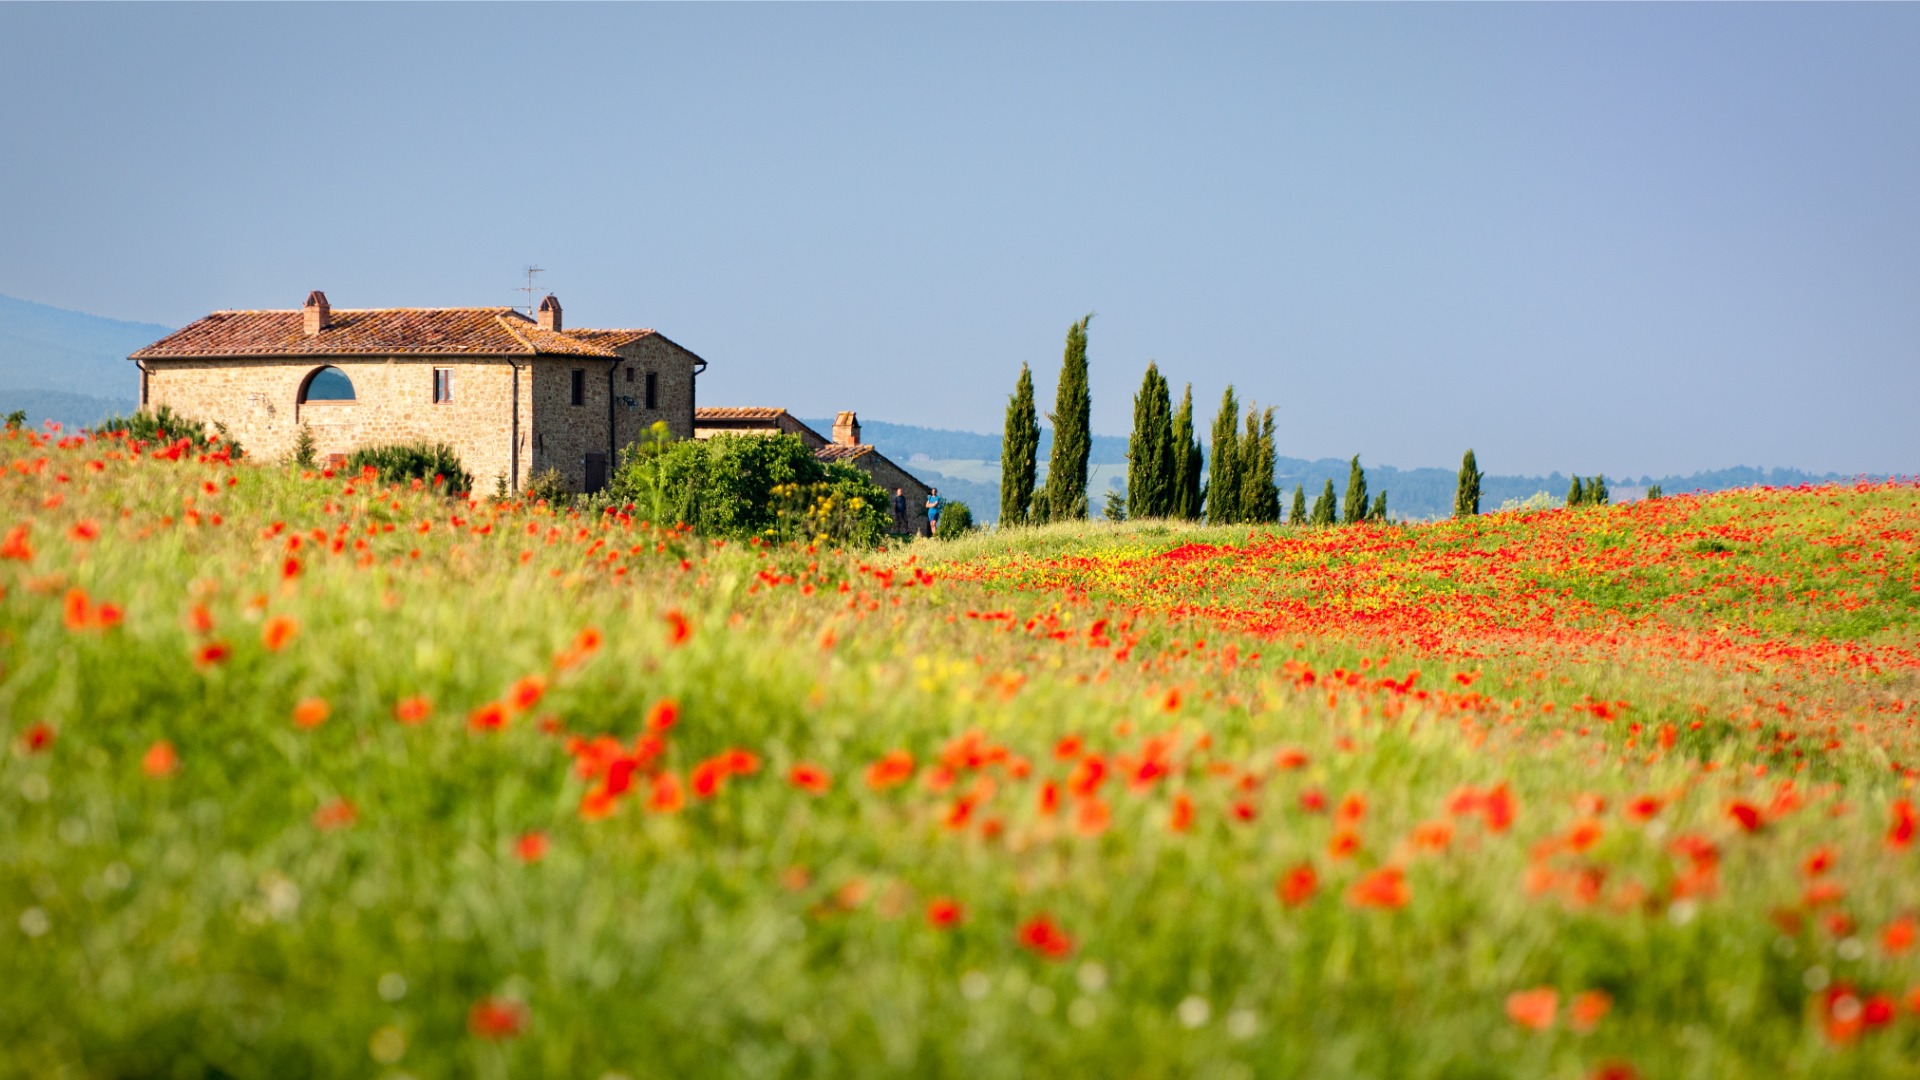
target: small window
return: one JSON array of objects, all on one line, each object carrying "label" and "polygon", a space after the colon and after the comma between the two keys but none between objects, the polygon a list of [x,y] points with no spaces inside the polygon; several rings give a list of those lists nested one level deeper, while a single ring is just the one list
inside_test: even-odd
[{"label": "small window", "polygon": [[649,410],[657,409],[657,373],[648,371],[645,378],[645,407]]},{"label": "small window", "polygon": [[434,368],[433,373],[434,378],[433,397],[434,403],[449,403],[453,400],[451,390],[451,369],[441,368]]},{"label": "small window", "polygon": [[585,389],[585,369],[572,369],[571,374],[571,405],[580,406],[584,405]]},{"label": "small window", "polygon": [[625,372],[625,380],[629,383],[635,382],[635,368],[628,366]]}]

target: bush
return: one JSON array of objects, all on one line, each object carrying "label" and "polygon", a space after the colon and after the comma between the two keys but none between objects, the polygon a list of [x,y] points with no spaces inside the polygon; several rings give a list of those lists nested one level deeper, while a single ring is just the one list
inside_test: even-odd
[{"label": "bush", "polygon": [[563,507],[569,505],[573,496],[562,475],[557,469],[551,467],[531,477],[524,493],[529,502],[545,501],[550,507]]},{"label": "bush", "polygon": [[430,483],[440,480],[452,494],[471,491],[473,477],[465,471],[453,448],[443,443],[416,442],[362,447],[349,455],[345,464],[350,472],[373,467],[382,481],[389,483],[400,483],[415,479]]},{"label": "bush", "polygon": [[686,523],[703,535],[737,538],[758,537],[780,540],[819,540],[841,545],[868,546],[878,543],[890,524],[887,497],[864,472],[844,463],[822,464],[798,437],[790,435],[719,435],[707,440],[672,440],[660,431],[627,449],[610,488],[614,501],[633,504],[636,516],[660,524]]},{"label": "bush", "polygon": [[974,530],[975,524],[970,508],[964,501],[945,501],[938,536],[942,539],[958,538]]},{"label": "bush", "polygon": [[115,415],[102,422],[96,430],[102,434],[123,433],[129,440],[151,444],[173,444],[185,438],[196,451],[206,451],[217,443],[225,445],[231,457],[237,458],[243,455],[242,447],[231,439],[224,424],[216,422],[211,433],[204,422],[179,415],[165,404],[155,409],[142,409],[130,415]]}]

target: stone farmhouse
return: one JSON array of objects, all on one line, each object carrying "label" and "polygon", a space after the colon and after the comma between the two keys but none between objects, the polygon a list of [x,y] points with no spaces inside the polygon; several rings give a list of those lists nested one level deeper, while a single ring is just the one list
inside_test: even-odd
[{"label": "stone farmhouse", "polygon": [[855,412],[838,412],[830,441],[784,409],[765,407],[707,407],[694,410],[694,436],[703,439],[722,433],[755,435],[788,434],[797,436],[821,460],[847,462],[864,471],[891,497],[897,489],[903,491],[907,502],[907,532],[924,536],[928,530],[925,503],[931,488],[881,454],[875,446],[860,442],[860,426]]},{"label": "stone farmhouse", "polygon": [[500,476],[514,492],[551,467],[573,491],[595,491],[606,483],[619,451],[659,420],[680,438],[694,436],[695,382],[706,361],[651,329],[566,329],[559,300],[549,294],[533,318],[509,307],[332,309],[322,291],[313,291],[301,310],[217,311],[130,356],[139,367],[141,407],[169,406],[179,414],[208,422],[221,421],[250,453],[271,459],[291,453],[301,426],[311,430],[323,461],[338,458],[363,445],[423,440],[450,444],[483,492]]}]

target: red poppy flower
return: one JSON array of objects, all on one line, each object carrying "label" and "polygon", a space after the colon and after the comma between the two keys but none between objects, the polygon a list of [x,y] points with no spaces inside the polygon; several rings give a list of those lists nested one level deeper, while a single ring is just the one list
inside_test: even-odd
[{"label": "red poppy flower", "polygon": [[1070,956],[1074,949],[1074,940],[1056,924],[1048,914],[1040,913],[1022,924],[1017,933],[1017,940],[1020,945],[1050,960],[1057,961],[1063,960]]},{"label": "red poppy flower", "polygon": [[1507,997],[1505,1005],[1507,1015],[1517,1024],[1533,1030],[1543,1030],[1552,1026],[1557,1013],[1559,994],[1553,987],[1540,987],[1532,990],[1514,992]]},{"label": "red poppy flower", "polygon": [[44,751],[51,746],[55,739],[55,730],[45,722],[33,724],[24,734],[22,741],[25,751],[29,753],[36,753]]},{"label": "red poppy flower", "polygon": [[929,923],[937,929],[948,929],[965,922],[966,914],[965,907],[953,898],[942,896],[930,900],[926,908],[926,916]]},{"label": "red poppy flower", "polygon": [[896,749],[889,752],[869,766],[865,775],[866,782],[871,789],[879,791],[904,783],[911,777],[914,769],[914,759],[905,749]]},{"label": "red poppy flower", "polygon": [[530,1018],[528,1008],[520,1002],[506,999],[486,998],[475,1003],[469,1011],[468,1030],[474,1037],[491,1041],[499,1041],[514,1038],[523,1034]]},{"label": "red poppy flower", "polygon": [[1053,781],[1049,780],[1042,783],[1039,789],[1037,797],[1037,810],[1043,816],[1052,816],[1058,809],[1061,798],[1060,787]]},{"label": "red poppy flower", "polygon": [[671,609],[663,616],[668,626],[667,642],[670,647],[681,647],[693,636],[693,625],[678,609]]},{"label": "red poppy flower", "polygon": [[471,730],[478,732],[502,730],[508,724],[508,711],[506,706],[499,701],[484,703],[470,712],[468,718],[468,723]]},{"label": "red poppy flower", "polygon": [[1190,796],[1183,791],[1175,795],[1171,801],[1168,825],[1171,832],[1182,833],[1188,831],[1195,816],[1194,803]]},{"label": "red poppy flower", "polygon": [[1612,996],[1603,990],[1594,989],[1580,993],[1572,999],[1569,1009],[1569,1020],[1576,1031],[1585,1032],[1593,1031],[1611,1010],[1613,1002]]},{"label": "red poppy flower", "polygon": [[1347,897],[1348,903],[1354,907],[1396,909],[1404,907],[1411,900],[1411,891],[1400,868],[1388,865],[1362,877],[1350,887]]},{"label": "red poppy flower", "polygon": [[522,835],[515,843],[515,856],[522,862],[528,864],[538,863],[545,857],[549,849],[549,840],[543,832],[533,831]]},{"label": "red poppy flower", "polygon": [[655,776],[651,793],[647,801],[647,809],[653,813],[671,814],[679,812],[685,806],[685,794],[683,786],[677,775],[669,771],[664,771]]},{"label": "red poppy flower", "polygon": [[1894,803],[1891,808],[1891,821],[1886,837],[1886,844],[1896,850],[1905,850],[1912,844],[1917,831],[1920,831],[1920,814],[1910,800],[1902,799]]},{"label": "red poppy flower", "polygon": [[523,712],[534,708],[542,698],[547,687],[547,680],[544,675],[530,674],[517,680],[511,687],[507,696],[507,705],[516,712]]},{"label": "red poppy flower", "polygon": [[394,707],[394,715],[401,724],[416,725],[422,723],[431,715],[433,708],[431,701],[422,694],[400,700]]},{"label": "red poppy flower", "polygon": [[142,769],[150,777],[165,777],[175,772],[178,767],[178,756],[172,744],[164,739],[152,744],[142,758]]},{"label": "red poppy flower", "polygon": [[663,698],[652,703],[646,715],[645,722],[648,729],[655,732],[663,733],[671,729],[678,721],[681,710],[676,700],[669,698]]},{"label": "red poppy flower", "polygon": [[330,705],[324,698],[312,697],[298,702],[294,707],[292,718],[296,726],[309,729],[322,725],[330,717]]},{"label": "red poppy flower", "polygon": [[35,554],[29,538],[30,526],[24,523],[13,525],[7,532],[4,539],[0,541],[0,559],[22,561],[31,561]]},{"label": "red poppy flower", "polygon": [[1883,950],[1890,956],[1902,955],[1911,949],[1916,939],[1916,922],[1912,916],[1902,916],[1889,923],[1882,931],[1881,942]]},{"label": "red poppy flower", "polygon": [[827,793],[831,786],[831,775],[822,768],[811,763],[801,762],[792,766],[789,772],[789,782],[811,795],[818,796]]},{"label": "red poppy flower", "polygon": [[1106,831],[1111,821],[1111,812],[1108,804],[1096,797],[1087,797],[1077,801],[1075,809],[1074,822],[1075,831],[1083,836],[1097,836]]},{"label": "red poppy flower", "polygon": [[1313,866],[1309,863],[1303,863],[1288,871],[1280,878],[1275,889],[1281,901],[1288,907],[1296,907],[1305,903],[1315,895],[1318,889],[1318,876]]},{"label": "red poppy flower", "polygon": [[312,818],[313,825],[322,831],[330,831],[351,826],[357,819],[357,808],[349,801],[342,798],[335,798],[317,809]]},{"label": "red poppy flower", "polygon": [[758,772],[760,765],[760,758],[750,751],[740,748],[726,750],[724,756],[729,774],[735,776],[750,776]]},{"label": "red poppy flower", "polygon": [[1756,806],[1748,802],[1737,800],[1728,805],[1727,814],[1745,831],[1750,833],[1758,830],[1766,823],[1762,811]]}]

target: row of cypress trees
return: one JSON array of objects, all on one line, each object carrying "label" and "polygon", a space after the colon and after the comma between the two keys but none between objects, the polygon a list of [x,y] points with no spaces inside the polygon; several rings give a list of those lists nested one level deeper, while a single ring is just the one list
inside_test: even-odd
[{"label": "row of cypress trees", "polygon": [[1086,486],[1091,445],[1087,347],[1091,313],[1069,328],[1054,412],[1047,415],[1054,428],[1046,488],[1036,491],[1037,453],[1040,433],[1030,371],[1025,363],[1007,410],[1002,450],[1001,519],[1002,525],[1037,524],[1052,520],[1084,519],[1087,515]]}]

